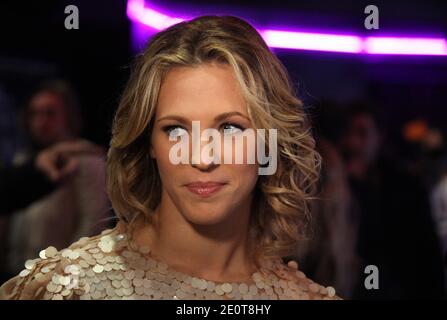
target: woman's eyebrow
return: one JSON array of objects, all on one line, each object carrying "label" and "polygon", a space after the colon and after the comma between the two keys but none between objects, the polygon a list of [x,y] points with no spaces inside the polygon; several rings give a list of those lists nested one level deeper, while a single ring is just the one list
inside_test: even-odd
[{"label": "woman's eyebrow", "polygon": [[241,113],[242,112],[232,111],[234,112],[229,112],[223,113],[215,117],[215,121],[217,122],[232,116],[240,116],[245,118],[249,121],[250,121],[249,117]]},{"label": "woman's eyebrow", "polygon": [[[214,121],[218,122],[223,120],[232,116],[240,116],[245,118],[249,121],[250,121],[249,117],[241,113],[241,112],[234,111],[232,112],[226,112],[219,115],[215,117]],[[189,121],[185,118],[181,116],[175,115],[168,115],[158,119],[157,122],[164,120],[176,120],[182,123],[186,124],[192,121]]]},{"label": "woman's eyebrow", "polygon": [[159,122],[165,120],[175,120],[180,122],[184,124],[188,124],[188,122],[186,118],[176,115],[168,115],[163,117],[162,117],[157,120],[157,122]]}]

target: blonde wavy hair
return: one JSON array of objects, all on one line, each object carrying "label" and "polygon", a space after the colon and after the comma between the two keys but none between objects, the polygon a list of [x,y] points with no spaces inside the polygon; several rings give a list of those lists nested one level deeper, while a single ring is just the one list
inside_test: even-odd
[{"label": "blonde wavy hair", "polygon": [[162,186],[155,161],[149,156],[150,138],[158,95],[164,76],[169,69],[179,66],[188,66],[192,67],[206,63],[223,63],[232,67],[247,103],[248,113],[255,128],[277,129],[278,151],[277,171],[274,175],[260,176],[254,191],[255,195],[251,213],[250,234],[254,244],[253,253],[258,264],[261,258],[285,257],[293,252],[294,247],[304,235],[310,220],[310,202],[313,198],[319,177],[321,160],[316,150],[309,120],[303,108],[303,104],[297,97],[285,68],[279,60],[270,50],[258,32],[246,21],[234,16],[204,16],[176,24],[156,34],[150,41],[144,51],[137,59],[113,121],[112,134],[107,162],[107,190],[114,209],[119,219],[130,225],[141,215],[150,224],[152,220],[151,213],[160,203]]}]

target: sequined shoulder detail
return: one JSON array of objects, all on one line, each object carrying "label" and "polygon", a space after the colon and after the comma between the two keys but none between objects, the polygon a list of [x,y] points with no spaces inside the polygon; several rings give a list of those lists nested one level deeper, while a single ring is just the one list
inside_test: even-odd
[{"label": "sequined shoulder detail", "polygon": [[337,296],[334,288],[330,286],[326,287],[319,284],[306,277],[306,276],[298,267],[298,263],[292,260],[285,264],[281,261],[278,261],[274,267],[272,268],[279,279],[277,287],[278,287],[279,294],[285,296],[285,299],[312,300],[341,300],[341,298]]},{"label": "sequined shoulder detail", "polygon": [[306,278],[294,261],[286,265],[279,261],[265,263],[261,269],[252,274],[252,282],[216,282],[191,276],[171,269],[164,263],[152,258],[150,248],[137,246],[128,239],[119,224],[115,229],[106,230],[96,237],[82,238],[66,249],[58,251],[53,247],[42,250],[37,259],[27,261],[24,269],[19,275],[5,283],[0,289],[0,299],[49,299],[58,300],[79,299],[83,300],[98,299],[229,299],[246,300],[259,299],[263,300],[278,299],[336,299],[335,290],[330,287],[325,288]]},{"label": "sequined shoulder detail", "polygon": [[26,261],[25,268],[15,277],[6,282],[0,289],[0,298],[12,300],[46,300],[50,299],[55,300],[59,300],[78,299],[90,291],[90,286],[86,278],[89,275],[93,276],[101,270],[108,269],[117,271],[121,270],[123,259],[112,253],[117,249],[120,238],[124,238],[124,235],[118,234],[116,228],[103,231],[100,235],[93,237],[83,237],[65,249],[60,251],[53,247],[49,247],[41,251],[38,258]]}]

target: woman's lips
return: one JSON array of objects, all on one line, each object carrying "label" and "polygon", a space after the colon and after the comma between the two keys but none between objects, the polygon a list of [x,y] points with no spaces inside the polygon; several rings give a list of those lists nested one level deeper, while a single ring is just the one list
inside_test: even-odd
[{"label": "woman's lips", "polygon": [[202,197],[208,197],[218,192],[227,183],[213,182],[193,182],[195,183],[190,183],[186,185],[189,191]]}]

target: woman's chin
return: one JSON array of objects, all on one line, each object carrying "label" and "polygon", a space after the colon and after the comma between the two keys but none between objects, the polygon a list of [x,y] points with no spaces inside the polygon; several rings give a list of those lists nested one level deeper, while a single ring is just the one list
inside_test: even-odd
[{"label": "woman's chin", "polygon": [[213,225],[218,224],[225,220],[227,216],[226,211],[222,210],[222,206],[218,207],[219,206],[211,205],[213,206],[200,204],[196,206],[193,206],[184,211],[184,214],[187,220],[194,224],[199,225]]}]

